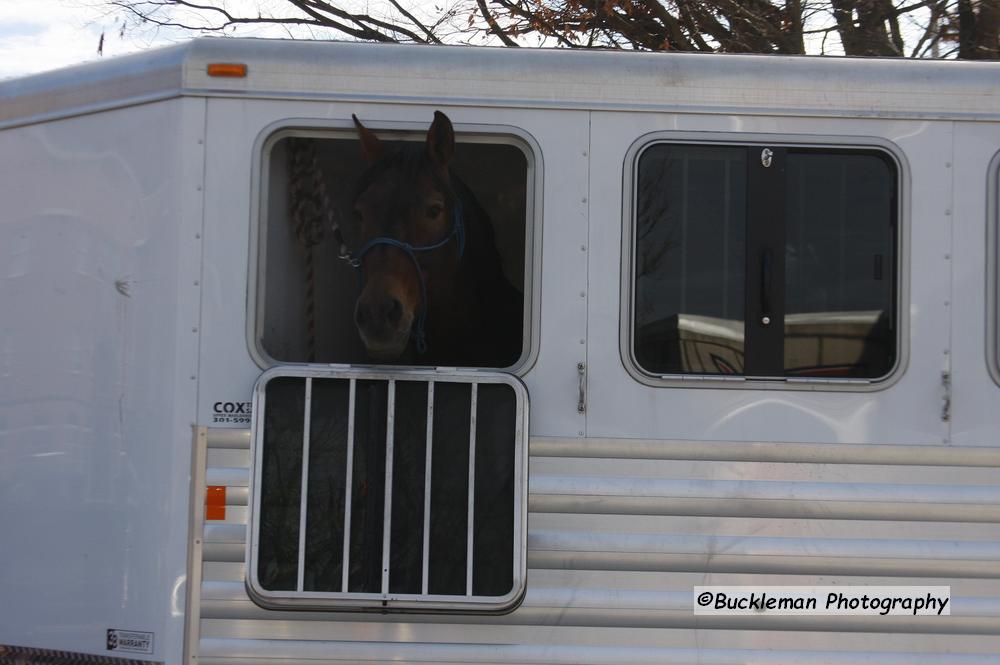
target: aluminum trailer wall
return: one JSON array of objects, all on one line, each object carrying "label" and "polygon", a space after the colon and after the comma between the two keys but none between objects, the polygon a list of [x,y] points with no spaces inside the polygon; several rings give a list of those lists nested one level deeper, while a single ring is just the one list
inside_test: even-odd
[{"label": "aluminum trailer wall", "polygon": [[0,130],[0,197],[5,202],[0,217],[0,355],[0,564],[0,644],[98,654],[105,653],[108,629],[152,632],[156,660],[181,662],[188,555],[190,446],[197,397],[202,165],[204,100],[176,99]]},{"label": "aluminum trailer wall", "polygon": [[[749,454],[744,444],[539,438],[532,439],[528,593],[520,608],[504,617],[370,615],[262,610],[248,598],[243,584],[249,431],[205,429],[198,436],[207,461],[206,483],[227,485],[226,520],[203,525],[204,540],[194,548],[203,561],[198,611],[191,614],[200,663],[229,663],[261,658],[283,662],[702,663],[992,663],[997,661],[997,541],[991,538],[1000,510],[998,497],[959,486],[991,482],[998,460],[975,449],[902,450],[894,446],[858,446],[831,458],[824,445],[760,444]],[[953,609],[951,617],[694,617],[691,587],[709,585],[951,585]],[[908,483],[885,483],[884,477],[903,471]]]},{"label": "aluminum trailer wall", "polygon": [[[2,151],[27,157],[3,162],[2,197],[15,203],[0,225],[4,305],[0,444],[0,526],[16,547],[0,546],[1,643],[102,654],[107,628],[155,631],[157,661],[249,662],[818,663],[993,663],[1000,659],[1000,441],[990,304],[998,289],[986,276],[996,251],[985,240],[997,221],[987,204],[998,183],[991,161],[1000,148],[1000,105],[987,81],[997,68],[924,63],[532,53],[207,40],[135,60],[160,77],[132,100],[176,99],[58,119],[17,120],[31,100],[72,116],[73,103],[56,94],[72,77],[16,95],[15,111],[0,113]],[[446,110],[460,132],[515,128],[533,141],[542,182],[535,219],[540,239],[532,317],[533,362],[519,370],[532,398],[527,597],[520,609],[503,617],[382,615],[264,611],[249,600],[242,584],[250,439],[244,429],[212,427],[215,403],[246,401],[260,372],[248,331],[259,146],[268,133],[289,124],[346,128],[352,112],[380,131],[424,128],[434,109]],[[832,389],[829,384],[643,383],[626,368],[620,348],[630,149],[658,137],[875,145],[889,149],[902,166],[901,279],[904,361],[885,385]],[[695,584],[911,584],[952,586],[951,617],[695,617],[690,602]],[[210,82],[203,75],[205,61],[249,61],[249,80]],[[203,521],[204,486],[227,486],[225,520]],[[96,97],[108,84],[82,88],[78,110],[126,104]],[[587,364],[587,410],[578,412],[578,362]],[[615,82],[595,91],[593,77]]]}]

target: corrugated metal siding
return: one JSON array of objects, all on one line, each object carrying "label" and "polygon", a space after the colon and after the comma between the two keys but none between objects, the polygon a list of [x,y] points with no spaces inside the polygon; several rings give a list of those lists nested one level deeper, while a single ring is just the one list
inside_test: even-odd
[{"label": "corrugated metal siding", "polygon": [[[206,485],[227,485],[227,520],[204,525],[199,615],[197,661],[204,664],[260,659],[287,662],[694,663],[899,664],[1000,663],[1000,449],[544,439],[531,440],[528,592],[521,607],[506,616],[406,615],[272,611],[259,608],[247,596],[243,581],[249,471],[249,433],[236,430],[207,430]],[[694,616],[691,587],[707,585],[951,585],[953,610],[949,617]]]}]

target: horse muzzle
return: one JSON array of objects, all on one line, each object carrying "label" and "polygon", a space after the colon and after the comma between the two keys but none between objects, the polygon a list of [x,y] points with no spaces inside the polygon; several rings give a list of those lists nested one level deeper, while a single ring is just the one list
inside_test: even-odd
[{"label": "horse muzzle", "polygon": [[414,318],[414,313],[398,299],[389,294],[373,294],[366,290],[358,300],[355,310],[355,323],[361,338],[369,355],[378,360],[392,360],[401,356],[407,347]]}]

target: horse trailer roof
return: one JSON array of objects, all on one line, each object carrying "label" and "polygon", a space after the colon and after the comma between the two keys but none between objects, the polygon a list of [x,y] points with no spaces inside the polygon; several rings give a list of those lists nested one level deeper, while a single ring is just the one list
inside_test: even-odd
[{"label": "horse trailer roof", "polygon": [[[186,43],[0,83],[0,128],[178,96],[220,96],[254,98],[424,102],[437,104],[605,110],[911,118],[982,119],[1000,118],[1000,63],[897,59],[681,53],[648,53],[590,50],[405,45],[333,42],[220,38],[199,38]],[[247,64],[246,78],[214,78],[207,75],[206,65],[219,62]]]}]

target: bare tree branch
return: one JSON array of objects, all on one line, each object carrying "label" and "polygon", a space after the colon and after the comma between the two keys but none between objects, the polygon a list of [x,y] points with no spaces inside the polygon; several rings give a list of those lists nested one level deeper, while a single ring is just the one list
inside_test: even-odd
[{"label": "bare tree branch", "polygon": [[428,42],[440,44],[441,40],[426,26],[420,21],[410,12],[403,7],[397,0],[389,0],[394,7],[405,17],[422,31],[426,37]]},{"label": "bare tree branch", "polygon": [[496,20],[490,12],[486,4],[485,0],[477,0],[477,4],[482,16],[489,26],[491,32],[497,36],[506,46],[516,47],[520,45],[509,37],[503,29],[499,25]]},{"label": "bare tree branch", "polygon": [[357,40],[438,44],[487,39],[512,47],[541,44],[569,48],[600,48],[790,54],[841,52],[847,55],[1000,59],[1000,0],[438,0],[450,4],[433,8],[420,0],[367,0],[365,5],[352,0],[269,0],[277,15],[236,11],[236,5],[222,0],[104,0],[128,18],[130,27],[143,25],[228,34],[241,27],[274,25],[291,35],[313,37],[325,30]]}]

